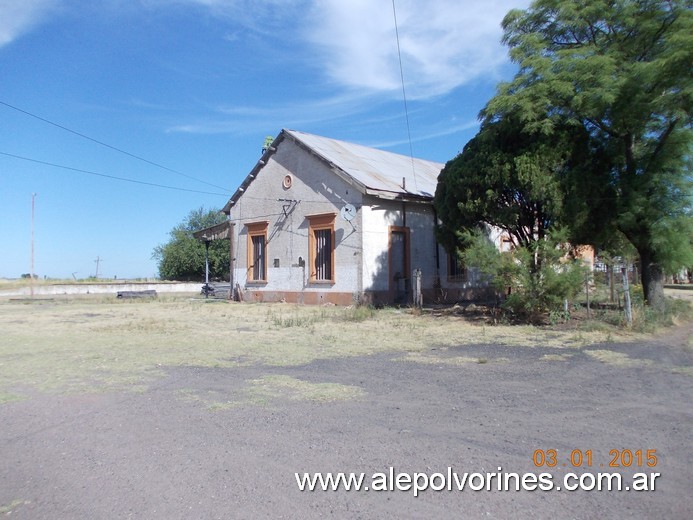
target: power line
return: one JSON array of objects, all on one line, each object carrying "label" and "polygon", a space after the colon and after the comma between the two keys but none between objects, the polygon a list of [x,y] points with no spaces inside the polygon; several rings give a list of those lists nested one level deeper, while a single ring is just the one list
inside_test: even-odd
[{"label": "power line", "polygon": [[111,179],[144,185],[161,188],[180,191],[219,196],[229,196],[226,194],[188,189],[154,183],[132,179],[106,174],[91,171],[62,165],[17,155],[0,151],[0,155],[2,155],[22,160],[67,170]]},{"label": "power line", "polygon": [[0,100],[0,104],[41,121],[78,136],[133,158],[175,174],[219,189],[226,190],[226,188],[210,183],[195,177],[178,171],[149,160],[98,140],[76,131],[54,122],[19,108]]},{"label": "power line", "polygon": [[401,52],[399,35],[396,11],[395,0],[392,0],[393,15],[396,37],[398,55],[401,80],[403,97],[405,115],[410,152],[415,192],[418,191],[414,159],[413,149],[408,112],[407,100],[406,95]]}]

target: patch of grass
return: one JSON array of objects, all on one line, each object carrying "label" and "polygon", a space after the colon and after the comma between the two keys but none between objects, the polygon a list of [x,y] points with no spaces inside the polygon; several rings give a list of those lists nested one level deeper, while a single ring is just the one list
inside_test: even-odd
[{"label": "patch of grass", "polygon": [[209,411],[218,411],[225,410],[237,407],[242,404],[240,400],[231,400],[227,398],[219,392],[209,391],[204,395],[200,395],[194,389],[181,389],[179,392],[179,398],[184,401],[203,404]]},{"label": "patch of grass", "polygon": [[444,357],[427,354],[423,354],[419,352],[412,352],[403,357],[398,359],[401,361],[413,362],[426,364],[445,365],[460,366],[470,364],[481,364],[507,362],[508,358],[498,358],[490,359],[483,357],[474,357],[462,356]]},{"label": "patch of grass", "polygon": [[378,311],[375,307],[368,305],[358,305],[347,307],[344,311],[344,320],[352,322],[360,322],[374,318],[377,316]]},{"label": "patch of grass", "polygon": [[30,502],[23,500],[15,500],[10,503],[6,505],[0,505],[0,515],[9,515],[20,506]]},{"label": "patch of grass", "polygon": [[693,305],[689,302],[685,300],[673,298],[666,298],[665,303],[665,310],[658,312],[643,304],[633,306],[633,328],[636,332],[653,333],[659,328],[672,326],[678,323],[693,321]]},{"label": "patch of grass", "polygon": [[548,354],[544,355],[538,360],[542,361],[566,361],[571,359],[574,355],[575,354],[571,354],[565,353],[567,354]]},{"label": "patch of grass", "polygon": [[672,369],[672,372],[678,374],[684,375],[686,376],[693,377],[693,367],[691,366],[687,366],[683,367],[676,367]]},{"label": "patch of grass", "polygon": [[[526,326],[479,326],[454,315],[441,318],[430,313],[418,315],[392,308],[379,309],[363,306],[348,308],[332,306],[315,307],[287,304],[263,304],[218,302],[208,306],[203,300],[163,299],[149,301],[133,300],[68,299],[37,305],[27,305],[6,301],[0,303],[0,391],[10,393],[22,386],[49,392],[90,392],[110,389],[144,391],[150,382],[165,375],[165,366],[190,366],[232,368],[240,366],[287,366],[307,364],[315,360],[393,352],[426,352],[432,347],[462,346],[481,342],[508,346],[575,348],[575,331]],[[603,342],[605,337],[602,331],[581,331],[580,345]],[[634,337],[633,332],[615,331],[615,340]]]},{"label": "patch of grass", "polygon": [[16,394],[0,392],[0,405],[3,404],[11,402],[18,401],[25,399],[25,397]]},{"label": "patch of grass", "polygon": [[608,322],[598,319],[589,319],[579,324],[579,329],[584,332],[601,332],[607,334],[611,334],[616,331],[616,327],[612,324]]},{"label": "patch of grass", "polygon": [[249,382],[253,385],[247,391],[253,403],[265,404],[272,400],[283,398],[294,400],[306,400],[316,402],[328,402],[348,400],[362,397],[365,393],[360,387],[330,383],[312,383],[284,375],[269,375]]},{"label": "patch of grass", "polygon": [[633,359],[626,354],[608,350],[585,350],[584,352],[589,356],[603,363],[624,367],[635,367],[648,366],[653,364],[652,360]]}]

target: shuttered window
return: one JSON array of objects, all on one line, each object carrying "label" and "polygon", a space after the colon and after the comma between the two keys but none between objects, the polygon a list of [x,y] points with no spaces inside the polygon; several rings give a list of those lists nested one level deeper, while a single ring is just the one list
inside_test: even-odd
[{"label": "shuttered window", "polygon": [[334,224],[336,214],[330,214],[309,216],[309,245],[310,281],[320,283],[334,283],[335,279],[334,264],[335,257],[334,250],[335,246],[334,241]]},{"label": "shuttered window", "polygon": [[332,234],[331,230],[325,229],[315,231],[315,242],[316,246],[315,257],[315,279],[321,281],[332,280]]},{"label": "shuttered window", "polygon": [[248,234],[248,252],[247,256],[248,262],[248,282],[258,282],[263,283],[267,281],[267,236],[268,222],[247,224]]},{"label": "shuttered window", "polygon": [[253,280],[266,280],[265,265],[266,267],[265,258],[265,239],[264,235],[260,235],[256,236],[252,236],[252,252],[253,256],[252,277]]}]

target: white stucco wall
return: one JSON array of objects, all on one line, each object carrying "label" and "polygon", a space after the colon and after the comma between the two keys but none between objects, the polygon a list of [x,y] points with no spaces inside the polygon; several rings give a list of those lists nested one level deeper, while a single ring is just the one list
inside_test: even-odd
[{"label": "white stucco wall", "polygon": [[[231,210],[230,217],[235,224],[235,281],[248,290],[271,292],[289,291],[294,292],[310,290],[324,292],[358,293],[360,289],[361,229],[361,194],[331,171],[326,164],[287,137],[280,145]],[[310,284],[309,279],[309,221],[306,216],[335,212],[335,284]],[[267,265],[267,283],[257,283],[248,280],[247,261],[248,243],[247,224],[268,220]],[[347,203],[353,204],[357,209],[356,217],[350,223],[340,217],[339,210]],[[282,182],[286,175],[292,175],[292,183],[289,189],[284,188]],[[306,264],[303,268],[299,264],[299,258]],[[279,267],[274,267],[275,258],[279,261]],[[290,199],[296,202],[281,201],[277,199]],[[287,215],[283,214],[286,205]]]},{"label": "white stucco wall", "polygon": [[424,288],[433,288],[437,276],[436,255],[436,244],[434,230],[434,215],[432,207],[428,204],[385,201],[374,198],[365,198],[362,218],[364,226],[363,243],[364,257],[363,284],[364,290],[385,291],[390,290],[390,283],[393,273],[389,273],[389,256],[390,226],[409,228],[409,262],[410,272],[417,268],[422,270],[422,283]]},{"label": "white stucco wall", "polygon": [[[391,226],[409,229],[409,280],[413,269],[422,269],[422,289],[432,292],[434,288],[453,288],[450,297],[456,300],[466,298],[469,290],[479,284],[473,271],[466,281],[448,280],[447,252],[435,242],[435,215],[431,203],[393,201],[365,195],[310,151],[286,137],[271,155],[230,211],[230,219],[235,223],[234,234],[235,264],[234,279],[250,298],[274,300],[308,293],[339,296],[341,302],[359,301],[366,294],[366,301],[392,302],[395,295],[395,286],[402,288],[402,282],[393,282],[394,274],[390,272],[390,240]],[[308,216],[335,213],[335,283],[310,283]],[[248,224],[268,221],[267,274],[265,283],[248,280]],[[340,217],[339,211],[347,202],[357,207],[356,217],[349,223]],[[286,175],[292,175],[292,186],[287,189],[281,184]],[[327,301],[320,298],[311,302]],[[298,301],[310,301],[299,297]]]}]

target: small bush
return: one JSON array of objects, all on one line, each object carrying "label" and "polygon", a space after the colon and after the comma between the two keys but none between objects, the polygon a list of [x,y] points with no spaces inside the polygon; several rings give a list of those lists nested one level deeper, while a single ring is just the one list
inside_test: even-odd
[{"label": "small bush", "polygon": [[659,312],[646,305],[641,302],[633,305],[633,330],[640,332],[650,333],[661,327],[666,327],[674,325],[678,320],[689,321],[693,319],[693,305],[686,301],[672,298],[666,298],[665,309]]},{"label": "small bush", "polygon": [[470,245],[462,254],[465,264],[476,266],[488,277],[491,283],[498,291],[508,294],[503,307],[518,316],[533,321],[538,321],[547,313],[555,318],[567,318],[564,312],[564,302],[573,300],[581,290],[588,275],[587,268],[579,260],[572,260],[567,257],[565,249],[561,246],[566,240],[559,232],[537,241],[530,247],[518,247],[509,252],[499,252],[486,236],[479,233],[469,238]]},{"label": "small bush", "polygon": [[355,305],[357,306],[350,307],[345,310],[344,316],[346,321],[357,322],[366,321],[364,320],[370,319],[376,316],[377,310],[373,306],[369,305]]}]

